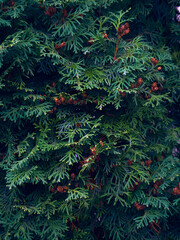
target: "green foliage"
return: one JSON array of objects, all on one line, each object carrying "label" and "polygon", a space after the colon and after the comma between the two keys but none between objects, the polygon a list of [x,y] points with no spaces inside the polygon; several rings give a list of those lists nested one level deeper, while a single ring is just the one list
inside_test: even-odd
[{"label": "green foliage", "polygon": [[0,23],[0,105],[0,239],[11,240],[82,240],[86,239],[93,240],[141,240],[154,239],[179,240],[178,226],[180,206],[179,193],[180,189],[179,134],[180,136],[178,107],[179,99],[179,55],[178,50],[179,32],[178,23],[171,19],[175,17],[175,1],[132,0],[42,0],[27,1],[23,0],[9,1],[1,0]]}]

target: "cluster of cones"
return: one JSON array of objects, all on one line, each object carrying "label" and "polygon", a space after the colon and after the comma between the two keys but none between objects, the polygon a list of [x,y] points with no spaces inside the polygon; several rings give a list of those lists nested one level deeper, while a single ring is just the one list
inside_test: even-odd
[{"label": "cluster of cones", "polygon": [[50,7],[52,6],[48,7],[46,11],[45,12],[46,15],[50,17],[54,15],[56,12],[56,8],[54,7]]},{"label": "cluster of cones", "polygon": [[[53,99],[55,103],[57,106],[62,105],[68,105],[72,104],[75,105],[77,104],[81,106],[83,105],[87,105],[87,100],[84,99],[88,98],[86,99],[91,100],[91,102],[96,104],[99,102],[96,100],[92,100],[90,96],[89,98],[86,93],[83,93],[82,96],[83,99],[74,99],[70,97],[70,98],[66,96],[63,96],[61,93],[58,99],[58,97],[54,97]],[[54,107],[53,109],[49,111],[49,114],[53,114],[57,109],[57,107]],[[45,95],[41,96],[44,98],[40,99],[40,102],[44,102],[47,96]],[[81,127],[81,124],[80,123],[76,123],[77,127]],[[50,85],[54,87],[57,85],[54,83],[53,83]],[[102,145],[102,142],[101,143]]]},{"label": "cluster of cones", "polygon": [[40,95],[42,98],[40,100],[41,103],[45,101],[47,96],[48,95],[42,95],[44,96]]},{"label": "cluster of cones", "polygon": [[[141,84],[142,86],[143,80],[142,78],[138,78],[137,83],[135,84],[131,84],[131,89],[133,89],[139,87]],[[119,90],[118,91],[122,97],[125,97],[126,95],[126,93]],[[123,88],[126,90],[128,89]]]},{"label": "cluster of cones", "polygon": [[157,180],[154,184],[153,194],[156,196],[158,195],[159,191],[159,186],[162,185],[163,182],[162,179],[161,180]]},{"label": "cluster of cones", "polygon": [[102,33],[103,37],[108,40],[109,40],[107,33]]},{"label": "cluster of cones", "polygon": [[133,162],[130,160],[128,160],[127,163],[128,165],[132,165]]},{"label": "cluster of cones", "polygon": [[56,43],[55,48],[58,52],[59,50],[60,49],[66,46],[66,42],[62,42],[62,43],[58,45]]},{"label": "cluster of cones", "polygon": [[152,164],[152,160],[150,158],[149,160],[143,161],[141,163],[142,165],[146,165],[148,167]]},{"label": "cluster of cones", "polygon": [[[64,24],[65,20],[65,18],[69,17],[68,16],[68,13],[66,9],[64,9],[63,8],[62,13],[58,19],[56,23],[56,27],[58,24],[61,17],[61,24]],[[53,7],[49,6],[46,10],[45,13],[47,16],[52,17],[56,12],[57,11],[55,7]],[[80,19],[79,17],[78,20],[82,19],[84,16],[83,14],[79,14]],[[38,7],[43,9],[46,7],[42,5],[41,5]],[[73,10],[73,9],[71,6],[70,12],[74,11]],[[74,14],[71,15],[74,16]]]},{"label": "cluster of cones", "polygon": [[62,193],[66,193],[68,189],[68,187],[67,186],[63,186],[59,185],[58,186],[54,185],[54,186],[50,188],[50,191],[55,193],[56,194],[58,192]]},{"label": "cluster of cones", "polygon": [[[53,7],[49,6],[46,10],[45,13],[47,16],[52,17],[56,12],[57,11],[55,7]],[[62,10],[61,24],[63,24],[64,23],[65,19],[68,15],[67,10],[65,9]],[[61,17],[59,17],[56,23],[57,26],[60,18]],[[40,8],[44,8],[44,6],[40,5]]]},{"label": "cluster of cones", "polygon": [[180,184],[179,182],[179,186],[174,188],[173,189],[172,194],[175,195],[180,195]]},{"label": "cluster of cones", "polygon": [[[148,167],[152,164],[152,160],[150,158],[149,160],[143,161],[141,163],[142,165],[146,165]],[[128,165],[132,165],[133,162],[130,160],[128,160],[127,163]]]},{"label": "cluster of cones", "polygon": [[[102,182],[101,180],[98,184],[97,182],[94,178],[95,172],[96,174],[97,168],[95,167],[96,168],[91,167],[89,174],[88,180],[86,186],[87,184],[88,189],[90,190],[94,190],[95,188],[102,189]],[[97,152],[95,147],[93,147],[89,150],[91,150],[91,154],[86,158],[82,161],[80,163],[81,167],[82,166],[92,161],[93,160],[95,160],[95,162],[99,162],[100,160],[100,159],[99,155],[96,155]],[[100,141],[102,142],[102,138]]]},{"label": "cluster of cones", "polygon": [[86,104],[86,101],[84,100],[79,100],[81,99],[74,100],[71,98],[68,99],[64,97],[63,97],[61,94],[59,98],[55,97],[54,96],[54,101],[56,105],[67,104],[72,104],[77,105],[75,104],[80,103],[80,105]]},{"label": "cluster of cones", "polygon": [[[159,60],[154,58],[153,56],[151,59],[151,61],[154,66],[158,64]],[[160,65],[157,69],[157,70],[161,70],[162,68]]]},{"label": "cluster of cones", "polygon": [[91,154],[86,158],[84,158],[84,160],[80,162],[80,165],[83,166],[83,165],[88,163],[92,161],[93,159],[97,162],[99,162],[100,158],[99,155],[95,156],[96,155],[96,151],[95,147],[93,147],[89,150],[91,150]]},{"label": "cluster of cones", "polygon": [[143,210],[145,207],[146,206],[139,204],[137,201],[134,205],[137,210]]},{"label": "cluster of cones", "polygon": [[154,65],[158,64],[159,60],[154,58],[153,56],[151,59],[152,64]]},{"label": "cluster of cones", "polygon": [[159,84],[157,82],[153,82],[151,86],[151,88],[150,93],[156,91],[160,90],[161,91],[162,91],[162,87],[157,85]]},{"label": "cluster of cones", "polygon": [[141,85],[142,85],[143,81],[143,79],[142,78],[138,78],[137,83],[135,84],[131,84],[131,89],[136,88]]},{"label": "cluster of cones", "polygon": [[118,32],[118,36],[122,36],[121,37],[124,35],[128,34],[130,32],[129,25],[128,23],[123,24],[125,25],[121,25],[121,27],[118,27],[117,32]]},{"label": "cluster of cones", "polygon": [[164,156],[162,155],[158,157],[157,156],[157,161],[162,161],[164,158]]}]

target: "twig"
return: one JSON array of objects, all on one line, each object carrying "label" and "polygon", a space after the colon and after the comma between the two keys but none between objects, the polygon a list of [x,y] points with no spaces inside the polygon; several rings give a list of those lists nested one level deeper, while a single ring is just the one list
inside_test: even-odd
[{"label": "twig", "polygon": [[123,35],[118,35],[118,37],[116,45],[116,49],[114,55],[114,62],[116,59],[116,57],[118,49],[119,41],[122,36]]}]

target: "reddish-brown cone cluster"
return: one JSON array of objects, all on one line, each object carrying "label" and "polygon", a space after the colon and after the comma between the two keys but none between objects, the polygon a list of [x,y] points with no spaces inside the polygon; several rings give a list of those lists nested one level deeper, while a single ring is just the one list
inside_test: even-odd
[{"label": "reddish-brown cone cluster", "polygon": [[138,78],[137,84],[138,84],[139,87],[143,82],[143,79],[142,78]]},{"label": "reddish-brown cone cluster", "polygon": [[151,86],[150,94],[152,92],[159,91],[157,90],[162,91],[163,90],[162,86],[159,85],[159,87],[157,82],[153,82]]},{"label": "reddish-brown cone cluster", "polygon": [[131,84],[131,89],[137,88],[139,86],[143,83],[143,79],[142,78],[138,78],[137,83],[135,84]]},{"label": "reddish-brown cone cluster", "polygon": [[127,163],[128,165],[132,165],[133,162],[130,160],[128,160]]},{"label": "reddish-brown cone cluster", "polygon": [[162,161],[164,158],[164,156],[162,155],[159,157],[157,157],[157,161]]},{"label": "reddish-brown cone cluster", "polygon": [[66,42],[63,42],[59,45],[55,45],[55,48],[57,51],[62,48],[66,46]]},{"label": "reddish-brown cone cluster", "polygon": [[129,25],[128,23],[123,24],[125,25],[120,25],[122,26],[118,28],[117,31],[119,36],[122,36],[128,34],[130,32]]},{"label": "reddish-brown cone cluster", "polygon": [[104,145],[103,141],[100,139],[100,144],[103,148]]},{"label": "reddish-brown cone cluster", "polygon": [[135,206],[137,210],[142,210],[146,207],[144,205],[140,205],[137,201],[134,205]]},{"label": "reddish-brown cone cluster", "polygon": [[150,98],[150,95],[146,95],[145,98],[148,99]]},{"label": "reddish-brown cone cluster", "polygon": [[[68,99],[64,97],[63,97],[61,94],[59,98],[55,97],[54,96],[54,101],[56,105],[67,104],[76,104],[81,101],[78,99],[79,100],[74,100],[71,98]],[[85,104],[83,100],[82,103],[84,103]]]},{"label": "reddish-brown cone cluster", "polygon": [[56,12],[56,8],[54,7],[50,7],[52,6],[48,7],[46,11],[45,12],[46,15],[50,17],[54,15]]},{"label": "reddish-brown cone cluster", "polygon": [[162,179],[161,180],[157,180],[154,184],[154,188],[159,189],[159,186],[162,185],[163,182]]},{"label": "reddish-brown cone cluster", "polygon": [[92,154],[95,155],[96,154],[96,150],[95,147],[93,147],[90,149]]},{"label": "reddish-brown cone cluster", "polygon": [[50,191],[55,193],[56,194],[58,192],[62,193],[66,193],[68,189],[68,187],[67,186],[63,186],[59,185],[58,186],[54,185],[54,186],[50,188]]},{"label": "reddish-brown cone cluster", "polygon": [[56,104],[57,105],[64,104],[65,100],[65,98],[61,95],[59,98],[55,97],[54,96],[54,101]]},{"label": "reddish-brown cone cluster", "polygon": [[137,85],[135,84],[131,84],[131,89],[133,89],[137,87]]},{"label": "reddish-brown cone cluster", "polygon": [[[93,100],[90,96],[89,98],[86,93],[83,93],[81,98],[80,96],[78,99],[74,99],[70,97],[60,94],[59,97],[52,97],[52,98],[54,101],[56,105],[67,105],[72,104],[76,105],[77,104],[81,106],[84,105],[86,105],[87,110],[88,108],[87,103],[88,101],[92,103],[96,103],[97,105],[98,101],[97,100]],[[41,97],[40,102],[44,102],[45,101],[47,96],[45,95],[39,95],[43,97],[42,98]],[[49,113],[49,114],[53,114],[53,112],[57,110],[56,106],[55,108],[50,110]],[[52,87],[56,87],[56,83],[54,82],[50,84],[51,89]],[[81,127],[81,123],[77,123],[76,127]],[[87,99],[87,100],[84,99],[88,98]]]},{"label": "reddish-brown cone cluster", "polygon": [[[77,104],[82,105],[86,105],[87,103],[87,101],[82,99],[83,100],[79,99],[74,100],[71,98],[66,97],[68,96],[62,96],[64,95],[60,94],[60,97],[54,97],[53,99],[56,105],[65,105],[72,104],[76,105]],[[87,95],[88,94],[84,93],[82,95],[83,98],[88,98],[90,100],[92,100],[92,102],[96,103],[98,102],[94,100],[94,101],[89,97],[87,97]],[[53,109],[49,111],[49,114],[54,114],[52,113],[58,109],[55,106]],[[81,123],[77,123],[76,125],[77,127],[81,127]],[[43,102],[46,100],[43,98],[39,100],[41,101],[39,102]],[[57,85],[54,83],[53,83],[50,85],[54,87]],[[46,95],[42,96],[45,97],[46,97]]]},{"label": "reddish-brown cone cluster", "polygon": [[84,160],[80,162],[80,164],[81,166],[90,162],[91,162],[91,160],[95,157],[90,155],[89,157],[85,158],[84,159]]},{"label": "reddish-brown cone cluster", "polygon": [[141,163],[142,165],[146,165],[148,167],[152,164],[152,160],[150,159],[148,160],[144,161],[146,162],[142,161]]},{"label": "reddish-brown cone cluster", "polygon": [[[155,57],[151,58],[151,61],[154,66],[157,64],[158,64],[159,60],[154,58]],[[160,66],[156,69],[159,71],[163,68]]]},{"label": "reddish-brown cone cluster", "polygon": [[107,33],[102,33],[103,37],[108,40],[109,40]]},{"label": "reddish-brown cone cluster", "polygon": [[162,185],[163,182],[162,179],[161,180],[157,180],[154,184],[153,194],[157,196],[159,192],[159,186]]},{"label": "reddish-brown cone cluster", "polygon": [[47,96],[45,95],[41,96],[43,95],[39,95],[43,98],[40,99],[40,102],[44,102],[45,101]]},{"label": "reddish-brown cone cluster", "polygon": [[153,82],[151,86],[151,91],[154,92],[152,91],[157,91],[158,89],[157,82]]},{"label": "reddish-brown cone cluster", "polygon": [[[121,91],[122,90],[118,90],[119,94],[123,97],[127,96],[126,95],[126,93]],[[126,88],[123,89],[128,90]]]},{"label": "reddish-brown cone cluster", "polygon": [[180,195],[180,184],[179,182],[179,186],[174,188],[173,189],[172,194],[175,195]]},{"label": "reddish-brown cone cluster", "polygon": [[156,60],[153,56],[151,59],[152,64],[154,65],[158,64],[159,60]]}]

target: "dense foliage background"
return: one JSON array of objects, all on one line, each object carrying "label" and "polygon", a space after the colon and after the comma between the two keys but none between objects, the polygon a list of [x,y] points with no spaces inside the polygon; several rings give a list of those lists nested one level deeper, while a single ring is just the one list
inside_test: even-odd
[{"label": "dense foliage background", "polygon": [[151,239],[176,240],[180,239],[179,225],[180,221],[180,185],[179,136],[180,130],[178,120],[180,116],[178,105],[179,101],[179,22],[180,8],[177,1],[169,0],[63,0],[43,0],[15,0],[1,1],[0,22],[0,187],[0,239],[11,240],[83,240],[87,239],[114,240],[140,240]]}]

